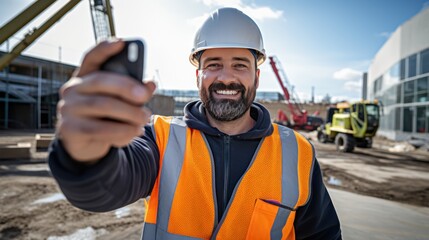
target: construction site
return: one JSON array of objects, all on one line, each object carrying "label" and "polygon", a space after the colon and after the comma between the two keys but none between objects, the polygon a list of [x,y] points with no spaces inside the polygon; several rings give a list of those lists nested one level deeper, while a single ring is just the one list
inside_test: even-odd
[{"label": "construction site", "polygon": [[[362,101],[320,102],[300,100],[291,82],[298,81],[294,79],[289,80],[277,56],[268,56],[267,60],[278,82],[279,92],[259,92],[254,100],[267,108],[274,124],[284,125],[298,132],[311,142],[322,170],[323,180],[333,201],[341,223],[343,239],[429,239],[429,104],[429,26],[421,23],[429,21],[429,7],[397,29],[378,53],[368,71],[363,77]],[[49,145],[54,141],[57,118],[58,89],[71,77],[77,66],[25,55],[21,52],[81,1],[71,0],[40,27],[36,28],[10,51],[0,51],[0,239],[37,239],[60,240],[85,239],[141,239],[142,227],[146,211],[143,199],[125,207],[109,212],[97,213],[80,210],[69,203],[52,176],[48,164]],[[196,90],[183,91],[171,89],[158,91],[147,105],[154,115],[183,116],[183,107],[190,101],[200,99]],[[96,42],[115,36],[115,29],[109,0],[89,0]],[[6,41],[52,4],[55,0],[37,1],[0,27],[0,45]],[[416,29],[421,29],[414,39],[406,38],[416,48],[408,47],[413,55],[394,60],[398,63],[398,83],[388,86],[389,81],[381,82],[386,72],[392,73],[380,59],[386,59],[391,49],[397,47],[395,38],[402,39],[402,34],[408,35]],[[415,75],[411,72],[414,54],[417,58]],[[400,72],[402,62],[406,65],[404,73]]]}]

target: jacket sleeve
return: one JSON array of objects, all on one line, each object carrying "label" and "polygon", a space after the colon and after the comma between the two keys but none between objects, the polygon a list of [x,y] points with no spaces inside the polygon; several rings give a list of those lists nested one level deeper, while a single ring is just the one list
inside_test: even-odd
[{"label": "jacket sleeve", "polygon": [[63,147],[60,140],[56,139],[51,146],[48,159],[51,172],[65,196],[75,206],[85,210],[97,212],[103,212],[113,210],[134,202],[141,198],[150,195],[152,189],[158,173],[159,163],[159,152],[150,126],[145,126],[145,135],[135,139],[127,146],[123,148],[111,148],[107,155],[94,165],[88,166],[73,160]]},{"label": "jacket sleeve", "polygon": [[307,204],[297,209],[295,222],[294,223],[296,239],[315,240],[322,240],[328,239],[333,240],[342,239],[341,234],[340,223],[331,199],[323,182],[321,170],[317,160],[315,160],[312,179],[311,182],[311,194],[307,203]]}]

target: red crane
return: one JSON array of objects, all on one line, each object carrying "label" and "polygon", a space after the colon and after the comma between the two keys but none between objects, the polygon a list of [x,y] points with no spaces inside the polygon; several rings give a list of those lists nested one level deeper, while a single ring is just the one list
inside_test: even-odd
[{"label": "red crane", "polygon": [[[271,66],[281,87],[286,101],[290,112],[292,117],[292,122],[289,121],[289,119],[283,111],[279,109],[278,112],[278,123],[291,127],[295,129],[310,130],[310,131],[315,130],[324,122],[321,118],[313,116],[308,116],[307,111],[302,109],[299,102],[297,94],[293,92],[293,87],[292,90],[292,95],[290,94],[286,85],[287,85],[291,88],[286,75],[282,69],[279,60],[274,56],[270,56],[269,58]],[[283,76],[284,82],[279,74],[281,73]]]}]

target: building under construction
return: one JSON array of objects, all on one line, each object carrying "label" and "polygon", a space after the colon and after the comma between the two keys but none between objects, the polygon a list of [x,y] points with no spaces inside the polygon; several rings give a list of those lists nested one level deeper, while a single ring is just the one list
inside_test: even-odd
[{"label": "building under construction", "polygon": [[[56,105],[58,101],[58,90],[61,85],[71,77],[72,73],[76,67],[71,65],[32,57],[20,56],[0,72],[0,129],[30,129],[53,128],[55,124],[56,114]],[[0,57],[4,55],[4,52],[0,52]]]}]

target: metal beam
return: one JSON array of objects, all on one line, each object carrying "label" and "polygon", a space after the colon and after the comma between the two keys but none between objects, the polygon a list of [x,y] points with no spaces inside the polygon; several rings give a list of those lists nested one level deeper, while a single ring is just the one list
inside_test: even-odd
[{"label": "metal beam", "polygon": [[32,20],[41,13],[45,10],[57,0],[38,0],[40,1],[35,1],[35,2],[20,13],[7,23],[0,28],[0,44],[1,44],[21,29]]},{"label": "metal beam", "polygon": [[39,28],[35,28],[31,33],[27,34],[23,40],[13,48],[11,52],[7,54],[0,58],[0,71],[6,66],[15,58],[20,55],[23,50],[24,50],[30,45],[39,37],[53,25],[57,22],[67,13],[77,5],[81,0],[70,0],[67,4],[60,9]]},{"label": "metal beam", "polygon": [[106,0],[106,13],[108,17],[110,31],[111,37],[115,37],[116,33],[115,34],[115,29],[113,19],[112,8],[110,2],[110,0]]}]

